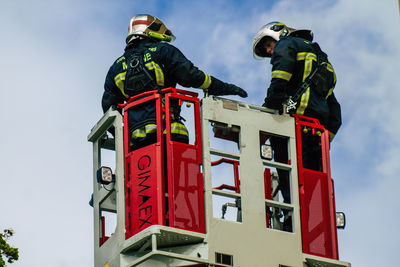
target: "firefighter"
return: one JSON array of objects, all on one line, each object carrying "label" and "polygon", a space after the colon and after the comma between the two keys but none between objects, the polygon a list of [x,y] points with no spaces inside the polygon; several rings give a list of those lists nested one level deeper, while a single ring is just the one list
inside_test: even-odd
[{"label": "firefighter", "polygon": [[[263,106],[268,108],[280,110],[280,114],[282,114],[284,104],[288,97],[295,96],[297,92],[306,81],[311,84],[300,96],[294,108],[293,113],[316,118],[328,130],[331,142],[341,124],[341,113],[340,106],[333,92],[336,82],[336,77],[333,67],[328,61],[327,56],[313,40],[313,33],[309,30],[296,30],[288,27],[282,22],[272,22],[263,26],[253,39],[253,55],[255,59],[271,58],[272,69],[271,80]],[[302,134],[303,167],[319,171],[321,170],[321,150],[318,137],[308,134]],[[274,161],[288,163],[288,155],[287,140],[271,136],[270,140],[274,153]],[[289,175],[288,171],[278,169],[279,181],[279,187],[282,193],[285,203],[291,203],[290,196]],[[284,230],[291,231],[291,218],[284,221]],[[321,64],[323,63],[311,80],[306,78]]]},{"label": "firefighter", "polygon": [[[104,113],[111,107],[123,102],[135,95],[152,90],[159,90],[163,88],[174,87],[178,84],[185,87],[191,87],[203,89],[211,95],[238,95],[242,97],[247,97],[247,92],[235,85],[223,82],[218,79],[203,72],[196,67],[183,55],[181,51],[169,43],[175,40],[175,36],[159,18],[146,14],[133,16],[129,24],[129,33],[126,39],[126,45],[124,54],[116,60],[110,68],[106,77],[102,102],[102,106]],[[132,134],[131,139],[134,149],[155,142],[156,132],[155,105],[150,103],[129,110],[129,127]],[[188,132],[180,116],[180,108],[176,103],[172,103],[171,126],[171,135],[173,140],[188,143]]]}]

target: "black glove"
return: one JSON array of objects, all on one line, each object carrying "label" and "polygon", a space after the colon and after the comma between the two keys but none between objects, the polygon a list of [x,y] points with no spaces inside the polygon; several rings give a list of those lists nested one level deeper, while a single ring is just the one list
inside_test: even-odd
[{"label": "black glove", "polygon": [[262,107],[268,108],[271,109],[277,109],[280,116],[281,115],[283,114],[283,106],[278,107],[278,108],[274,106],[272,106],[268,104],[267,104],[266,100],[262,105]]},{"label": "black glove", "polygon": [[217,95],[215,96],[224,95],[238,95],[242,97],[247,97],[247,92],[240,88],[235,85],[231,84],[220,84],[224,86],[218,87],[217,88],[219,89],[212,88],[214,89],[209,89],[208,92],[211,95]]},{"label": "black glove", "polygon": [[246,98],[248,95],[246,91],[239,87],[235,85],[231,84],[228,85],[228,89],[231,93],[229,94],[238,95],[241,97]]},{"label": "black glove", "polygon": [[211,95],[219,96],[220,95],[238,95],[241,97],[247,97],[247,92],[245,91],[241,88],[233,84],[229,84],[222,81],[212,76],[211,75],[211,79],[212,81],[210,86],[208,89],[208,93]]}]

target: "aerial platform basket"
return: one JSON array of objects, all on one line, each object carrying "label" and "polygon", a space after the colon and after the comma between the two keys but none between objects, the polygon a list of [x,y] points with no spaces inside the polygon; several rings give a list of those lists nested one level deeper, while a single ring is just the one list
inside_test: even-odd
[{"label": "aerial platform basket", "polygon": [[[123,106],[123,116],[117,110],[109,110],[92,130],[88,138],[93,144],[94,186],[93,190],[95,267],[116,266],[286,266],[294,267],[321,266],[349,267],[350,263],[339,261],[335,216],[333,181],[330,176],[329,155],[329,143],[326,130],[316,121],[309,118],[277,114],[272,110],[244,103],[216,97],[206,97],[200,101],[195,93],[168,87],[160,93],[155,91],[136,97]],[[157,140],[152,144],[135,150],[131,150],[127,110],[150,101],[157,107]],[[310,170],[302,167],[301,136],[305,128],[320,139],[323,162],[322,171]],[[171,137],[171,102],[180,106],[187,125],[191,130],[189,144],[173,141]],[[260,147],[269,146],[269,136],[279,137],[287,142],[289,162],[277,162],[264,156]],[[103,165],[108,152],[112,153],[114,180],[108,184],[99,184],[97,178],[97,170]],[[277,169],[289,171],[291,203],[284,203],[278,189]],[[285,231],[282,227],[285,214],[291,214],[292,231]],[[106,133],[113,128],[114,136]]]}]

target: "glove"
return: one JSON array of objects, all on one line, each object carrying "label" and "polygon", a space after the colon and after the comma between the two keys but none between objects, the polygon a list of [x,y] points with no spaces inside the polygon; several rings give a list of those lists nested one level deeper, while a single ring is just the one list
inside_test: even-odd
[{"label": "glove", "polygon": [[283,106],[281,106],[277,108],[275,106],[271,106],[271,105],[266,102],[268,101],[266,101],[262,104],[263,105],[261,106],[266,108],[278,110],[279,115],[282,115],[283,113]]},{"label": "glove", "polygon": [[225,94],[232,95],[237,95],[244,98],[248,96],[247,92],[241,88],[233,84],[227,84],[226,89],[224,91]]},{"label": "glove", "polygon": [[233,84],[229,84],[222,81],[212,76],[211,77],[212,81],[211,85],[208,89],[208,93],[211,95],[219,96],[220,95],[238,95],[241,97],[246,97],[248,96],[246,91],[239,87]]}]

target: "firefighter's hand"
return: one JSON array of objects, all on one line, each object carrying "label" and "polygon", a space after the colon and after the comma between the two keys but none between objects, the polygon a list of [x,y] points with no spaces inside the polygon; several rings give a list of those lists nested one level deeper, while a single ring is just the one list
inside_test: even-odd
[{"label": "firefighter's hand", "polygon": [[277,108],[276,106],[273,106],[266,102],[265,101],[262,105],[262,107],[268,108],[269,109],[278,110],[278,114],[281,115],[283,114],[283,106]]},{"label": "firefighter's hand", "polygon": [[239,87],[235,85],[231,84],[228,85],[228,90],[230,94],[235,95],[237,95],[241,97],[246,98],[248,95],[246,91]]},{"label": "firefighter's hand", "polygon": [[247,97],[247,92],[245,91],[241,88],[233,84],[225,84],[221,83],[221,86],[217,88],[209,89],[208,92],[211,95],[219,96],[222,95],[238,95],[242,97]]},{"label": "firefighter's hand", "polygon": [[113,111],[114,110],[115,110],[122,114],[122,108],[118,105],[113,105],[111,106]]}]

